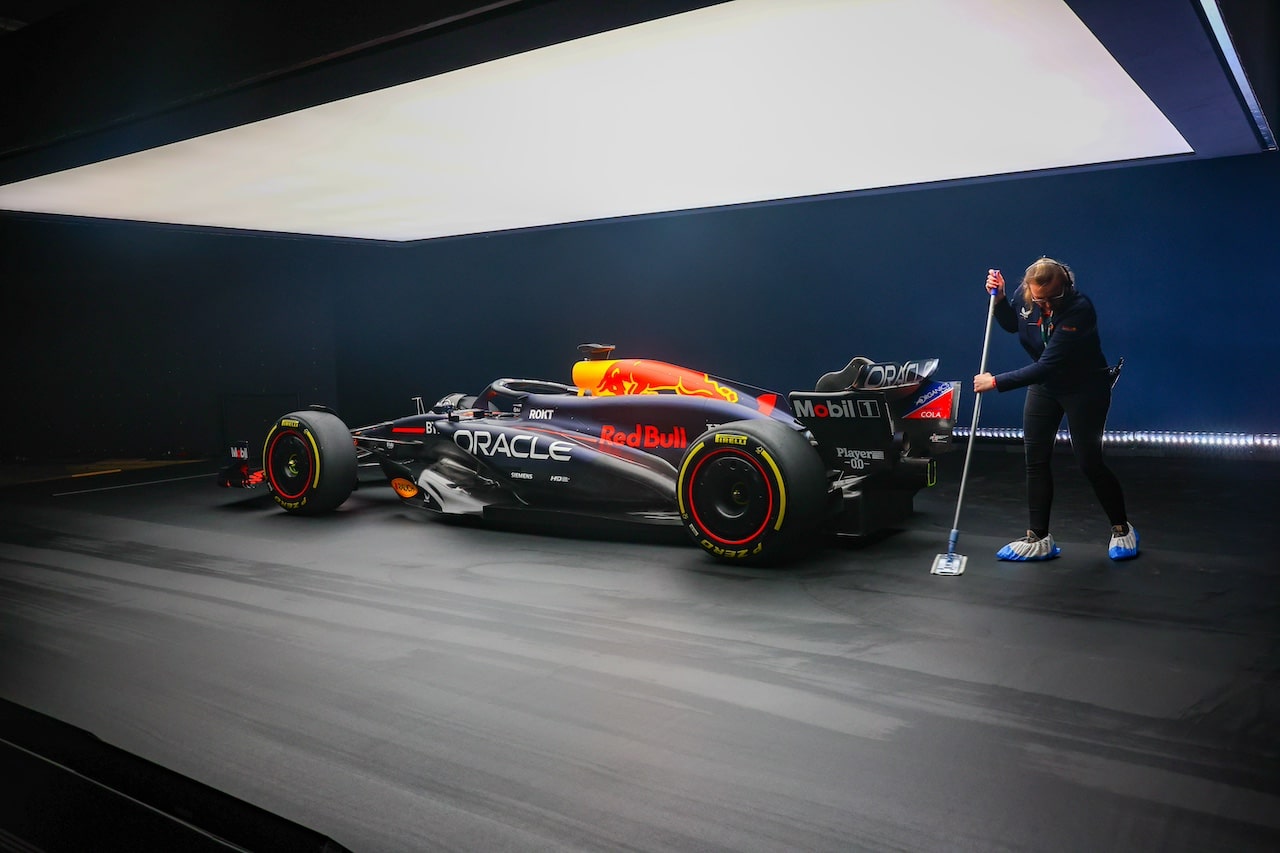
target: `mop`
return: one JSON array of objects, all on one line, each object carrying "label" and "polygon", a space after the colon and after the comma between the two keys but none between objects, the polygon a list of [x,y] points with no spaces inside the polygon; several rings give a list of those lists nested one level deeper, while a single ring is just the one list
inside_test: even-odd
[{"label": "mop", "polygon": [[[947,575],[961,575],[964,571],[968,557],[955,553],[959,533],[958,529],[961,509],[972,451],[977,438],[976,434],[981,404],[982,395],[975,393],[975,402],[960,484],[953,526],[950,532],[947,553],[936,555],[930,574]],[[996,297],[996,292],[991,292],[990,297],[979,373],[985,373]]]}]

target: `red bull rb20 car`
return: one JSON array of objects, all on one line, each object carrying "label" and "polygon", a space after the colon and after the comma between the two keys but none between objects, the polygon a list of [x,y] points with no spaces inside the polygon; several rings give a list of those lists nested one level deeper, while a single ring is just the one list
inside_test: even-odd
[{"label": "red bull rb20 car", "polygon": [[326,513],[342,504],[356,487],[358,465],[377,463],[403,504],[437,514],[492,518],[551,513],[558,517],[678,525],[708,554],[725,561],[772,560],[818,532],[861,537],[901,523],[911,511],[914,494],[935,482],[935,456],[950,449],[959,399],[959,383],[932,380],[937,359],[882,364],[860,357],[819,379],[813,390],[782,394],[652,359],[614,359],[610,345],[583,344],[569,384],[535,379],[497,379],[474,396],[454,392],[408,416],[350,430],[333,412],[317,407],[279,417],[267,434],[258,467],[244,442],[232,447],[232,461],[219,478],[222,485],[250,487],[265,484],[283,510],[300,514]]}]

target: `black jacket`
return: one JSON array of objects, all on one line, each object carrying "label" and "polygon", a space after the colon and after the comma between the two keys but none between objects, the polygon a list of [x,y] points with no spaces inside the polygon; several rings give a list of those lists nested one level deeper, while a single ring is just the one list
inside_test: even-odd
[{"label": "black jacket", "polygon": [[1101,348],[1094,306],[1087,296],[1074,291],[1056,306],[1052,317],[1046,318],[1034,303],[1021,301],[1022,292],[1020,288],[995,304],[995,318],[1006,331],[1018,334],[1020,342],[1034,362],[1022,368],[995,375],[996,389],[1002,392],[1038,383],[1055,392],[1081,390],[1092,385],[1107,386],[1107,362]]}]

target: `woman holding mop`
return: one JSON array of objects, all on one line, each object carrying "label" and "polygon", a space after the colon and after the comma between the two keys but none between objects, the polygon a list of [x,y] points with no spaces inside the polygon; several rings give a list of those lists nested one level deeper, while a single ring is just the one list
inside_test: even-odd
[{"label": "woman holding mop", "polygon": [[994,314],[1002,329],[1016,334],[1033,362],[1019,369],[994,375],[986,371],[974,377],[974,391],[980,393],[1027,388],[1023,424],[1029,520],[1027,535],[1008,544],[997,553],[998,559],[1021,561],[1052,559],[1061,553],[1049,531],[1053,492],[1051,462],[1058,429],[1065,415],[1075,457],[1112,525],[1108,554],[1115,561],[1138,556],[1139,533],[1128,522],[1122,486],[1103,460],[1102,436],[1110,404],[1113,377],[1101,348],[1095,309],[1089,298],[1076,290],[1073,272],[1065,265],[1045,256],[1028,266],[1020,286],[1011,294],[1005,292],[1005,282],[999,270],[988,270],[986,289],[995,299]]}]

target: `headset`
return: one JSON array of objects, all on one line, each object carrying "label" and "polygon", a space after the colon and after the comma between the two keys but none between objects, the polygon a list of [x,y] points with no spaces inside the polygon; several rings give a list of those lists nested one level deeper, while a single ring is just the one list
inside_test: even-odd
[{"label": "headset", "polygon": [[[1066,282],[1061,293],[1056,297],[1050,297],[1055,302],[1061,304],[1075,296],[1075,279],[1074,274],[1070,267],[1063,263],[1047,256],[1042,256],[1026,268],[1028,271],[1033,267],[1040,264],[1051,264],[1059,268],[1065,276]],[[1047,328],[1042,326],[1042,334],[1046,343],[1056,324],[1058,318],[1055,317],[1049,321]],[[1032,306],[1029,301],[1024,304],[1021,314],[1025,319],[1031,316]],[[1024,272],[1024,283],[1026,277]]]},{"label": "headset", "polygon": [[1062,271],[1066,278],[1066,284],[1060,297],[1068,297],[1074,294],[1075,290],[1075,277],[1073,272],[1069,266],[1055,259],[1046,256],[1042,256],[1028,267],[1028,271],[1032,266],[1039,264],[1051,264],[1057,267]]}]

